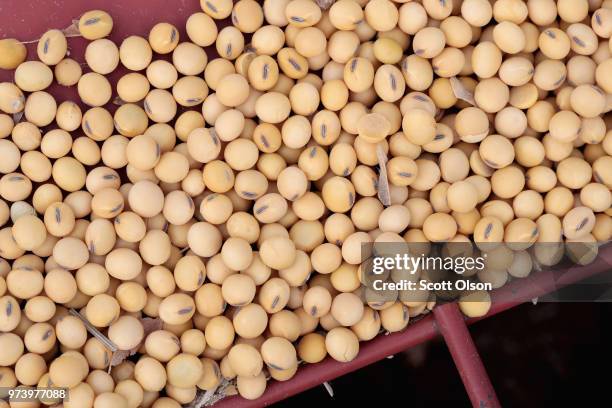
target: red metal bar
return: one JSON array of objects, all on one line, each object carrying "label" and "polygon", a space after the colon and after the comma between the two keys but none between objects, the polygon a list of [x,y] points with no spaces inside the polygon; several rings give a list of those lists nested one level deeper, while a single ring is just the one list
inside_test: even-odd
[{"label": "red metal bar", "polygon": [[473,406],[483,408],[496,408],[501,406],[470,334],[463,316],[456,303],[449,303],[434,308],[433,313],[439,329],[449,349]]},{"label": "red metal bar", "polygon": [[[345,374],[349,373],[391,355],[433,338],[440,334],[432,314],[411,325],[403,332],[379,337],[367,343],[362,343],[360,352],[356,359],[348,363],[341,363],[329,358],[320,363],[302,366],[291,380],[284,382],[271,381],[265,394],[257,400],[249,401],[237,396],[227,397],[214,405],[218,408],[238,408],[267,406]],[[545,271],[536,273],[529,277],[512,281],[492,294],[492,305],[488,314],[482,317],[467,319],[465,323],[469,325],[486,318],[495,315],[532,299],[581,280],[609,270],[612,263],[612,245],[600,248],[600,255],[596,261],[586,266],[574,266],[553,272]],[[564,276],[559,281],[555,277]]]},{"label": "red metal bar", "polygon": [[[185,22],[191,14],[202,10],[198,0],[124,0],[120,1],[98,0],[44,0],[8,1],[2,0],[0,4],[0,38],[16,38],[21,41],[31,41],[40,38],[44,32],[50,29],[63,29],[71,25],[72,21],[79,18],[86,11],[96,9],[107,11],[113,17],[114,25],[109,38],[119,46],[124,38],[133,35],[147,36],[151,28],[158,22],[167,22],[175,25],[180,34],[180,42],[189,41],[185,28]],[[79,103],[77,87],[65,87],[54,83],[46,91],[52,94],[58,101],[70,100]],[[84,62],[84,51],[89,41],[79,37],[68,38],[70,57],[79,62]],[[113,85],[127,70],[121,66],[107,77]],[[0,69],[0,82],[13,81],[14,71]],[[36,60],[36,42],[28,44],[28,60]],[[214,45],[206,49],[210,61],[217,54]],[[228,24],[228,20],[216,20],[219,29]],[[105,108],[113,110],[117,107],[109,104]],[[84,67],[84,72],[90,71]]]}]

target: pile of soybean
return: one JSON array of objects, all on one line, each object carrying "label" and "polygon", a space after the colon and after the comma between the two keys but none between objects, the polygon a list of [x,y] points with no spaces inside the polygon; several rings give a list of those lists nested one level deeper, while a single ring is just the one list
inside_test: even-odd
[{"label": "pile of soybean", "polygon": [[[187,39],[172,24],[160,22],[144,37],[133,35],[116,44],[106,38],[114,27],[112,17],[104,11],[90,10],[77,21],[80,34],[89,41],[83,63],[68,57],[69,42],[61,30],[51,29],[39,39],[36,58],[26,61],[25,45],[13,39],[0,40],[0,69],[14,69],[14,83],[0,83],[0,314],[0,386],[53,386],[70,388],[70,399],[17,404],[20,408],[44,405],[85,408],[178,407],[230,380],[242,397],[255,400],[265,392],[267,378],[285,382],[297,373],[299,362],[316,363],[328,356],[345,363],[357,357],[360,344],[383,332],[403,331],[410,318],[430,311],[437,299],[427,292],[419,299],[363,303],[359,269],[362,242],[473,242],[491,256],[477,278],[500,288],[509,278],[526,276],[537,265],[555,265],[566,251],[577,263],[588,263],[611,235],[612,139],[612,0],[338,0],[324,11],[312,0],[207,0],[185,23]],[[459,305],[468,316],[484,316],[490,305],[487,293],[465,293]],[[57,102],[46,90],[53,83],[77,87],[80,101]],[[106,77],[121,65],[127,70],[114,87]],[[114,361],[112,348],[135,353],[126,361]],[[146,317],[159,319],[161,329],[145,330]],[[566,243],[583,242],[588,250],[566,250]],[[217,22],[231,17],[231,23],[222,28]],[[537,242],[558,244],[536,248]]]}]

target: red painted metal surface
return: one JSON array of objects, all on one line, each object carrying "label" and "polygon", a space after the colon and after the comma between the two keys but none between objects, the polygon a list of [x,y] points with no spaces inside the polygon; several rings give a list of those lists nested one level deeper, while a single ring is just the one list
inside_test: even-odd
[{"label": "red painted metal surface", "polygon": [[438,328],[444,339],[449,349],[473,406],[481,408],[496,408],[501,407],[492,384],[488,376],[466,324],[465,320],[456,303],[448,303],[434,308],[433,312]]},{"label": "red painted metal surface", "polygon": [[[57,28],[61,29],[71,24],[73,19],[77,19],[86,11],[94,9],[106,10],[113,17],[114,25],[110,38],[115,41],[119,41],[129,35],[140,35],[147,34],[150,28],[157,22],[164,21],[173,23],[181,30],[181,34],[185,35],[184,27],[186,19],[190,14],[201,10],[198,0],[126,0],[122,1],[94,0],[26,0],[22,1],[0,1],[0,37],[15,37],[23,41],[33,40],[45,31],[52,28]],[[83,40],[82,45],[87,42]]]},{"label": "red painted metal surface", "polygon": [[[119,45],[123,39],[131,35],[139,35],[146,38],[151,28],[158,22],[168,22],[174,24],[179,31],[180,41],[189,41],[184,28],[186,20],[191,14],[201,10],[198,0],[29,0],[1,0],[0,5],[0,38],[16,38],[21,41],[26,42],[38,39],[48,29],[63,29],[69,26],[85,12],[94,9],[106,10],[112,17],[115,24],[109,38]],[[84,62],[84,51],[88,42],[81,37],[68,38],[70,57],[82,63]],[[78,100],[75,87],[67,88],[54,84],[49,90],[60,102],[66,100]],[[36,43],[28,44],[28,59],[38,59],[36,53]],[[0,82],[13,80],[13,72],[0,70]],[[118,68],[109,77],[113,83],[126,71]]]},{"label": "red painted metal surface", "polygon": [[[377,361],[445,333],[447,342],[460,371],[468,377],[465,383],[471,398],[486,394],[490,389],[484,368],[474,366],[475,349],[465,325],[459,324],[462,319],[454,305],[437,307],[435,314],[440,324],[439,329],[433,315],[427,316],[412,324],[403,332],[379,337],[370,342],[362,344],[359,356],[350,363],[340,363],[328,358],[322,363],[301,367],[295,377],[286,382],[271,382],[264,396],[254,401],[248,401],[238,397],[228,397],[214,406],[221,407],[257,407],[271,404]],[[162,21],[173,23],[179,30],[181,39],[187,39],[184,27],[187,16],[200,10],[199,0],[127,0],[119,1],[97,0],[26,0],[22,1],[0,1],[0,38],[16,38],[22,41],[36,40],[47,30],[53,28],[66,28],[85,11],[98,8],[108,11],[114,18],[114,28],[110,38],[117,43],[129,35],[147,36],[150,29],[155,23]],[[601,249],[601,258],[593,264],[583,267],[573,267],[566,270],[541,272],[528,278],[513,281],[493,294],[493,306],[485,317],[465,320],[468,325],[501,312],[533,298],[543,295],[561,286],[570,284],[607,270],[612,262],[612,245]],[[69,88],[53,85],[49,90],[59,102],[66,100],[78,101],[75,87]],[[83,53],[87,42],[80,38],[69,38],[70,57],[84,63]],[[0,81],[12,81],[14,72],[0,70]],[[28,59],[36,59],[36,44],[29,44]],[[124,71],[119,69],[109,76],[113,84]],[[495,398],[489,406],[499,405]],[[215,52],[208,48],[210,58]]]}]

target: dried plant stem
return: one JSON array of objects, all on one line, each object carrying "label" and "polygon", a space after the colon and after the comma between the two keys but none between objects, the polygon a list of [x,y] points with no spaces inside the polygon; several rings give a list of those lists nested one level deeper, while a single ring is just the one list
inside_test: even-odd
[{"label": "dried plant stem", "polygon": [[[111,367],[118,365],[137,352],[142,343],[135,347],[129,350],[122,350],[112,341],[89,322],[86,318],[73,308],[70,308],[69,313],[78,318],[84,323],[88,332],[102,343],[106,348],[112,352],[112,357],[108,369],[110,373]],[[144,329],[144,338],[153,331],[160,330],[163,326],[160,319],[146,318],[140,319]]]},{"label": "dried plant stem", "polygon": [[473,94],[467,90],[461,81],[455,77],[451,77],[450,80],[451,87],[456,98],[462,100],[471,104],[472,105],[476,105]]},{"label": "dried plant stem", "polygon": [[388,180],[386,168],[386,164],[388,160],[387,155],[384,150],[382,143],[378,143],[376,147],[376,151],[378,160],[379,167],[378,192],[378,198],[386,207],[391,205],[389,185]]},{"label": "dried plant stem", "polygon": [[185,406],[185,408],[201,408],[211,406],[224,398],[229,395],[233,395],[233,393],[226,392],[231,387],[233,387],[233,383],[227,379],[223,378],[220,384],[215,388],[207,391],[199,390],[195,398],[192,402]]},{"label": "dried plant stem", "polygon": [[69,313],[78,318],[84,323],[88,332],[93,336],[103,343],[105,347],[112,351],[114,353],[120,349],[107,337],[103,334],[94,326],[83,316],[79,312],[73,308],[69,309]]},{"label": "dried plant stem", "polygon": [[[78,25],[78,20],[72,20],[72,24],[69,26],[61,30],[64,34],[64,36],[68,38],[81,37],[80,30],[79,32]],[[23,41],[20,43],[25,44],[31,44],[36,43],[40,41],[40,37],[36,39],[27,41]]]}]

